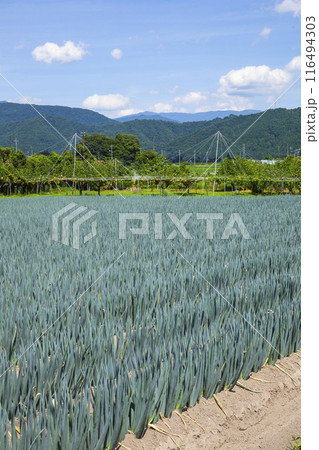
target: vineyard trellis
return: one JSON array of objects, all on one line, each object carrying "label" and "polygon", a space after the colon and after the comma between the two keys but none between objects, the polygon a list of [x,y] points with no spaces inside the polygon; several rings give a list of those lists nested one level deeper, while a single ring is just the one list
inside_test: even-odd
[{"label": "vineyard trellis", "polygon": [[219,175],[209,175],[207,176],[174,177],[156,176],[140,176],[100,177],[83,178],[81,177],[50,177],[18,178],[14,176],[5,177],[1,177],[0,182],[0,192],[6,195],[19,194],[24,195],[33,194],[50,193],[53,188],[69,187],[72,192],[78,191],[79,195],[82,195],[83,191],[96,191],[99,196],[101,192],[101,188],[106,188],[113,189],[119,183],[115,190],[124,190],[124,183],[126,188],[134,186],[138,180],[139,183],[145,182],[148,186],[153,184],[164,189],[170,186],[180,190],[183,187],[192,186],[204,182],[206,187],[208,185],[213,185],[213,194],[216,184],[223,185],[225,184],[233,186],[233,190],[241,190],[250,189],[255,192],[262,192],[268,190],[275,193],[281,193],[287,190],[291,194],[300,193],[301,189],[300,178],[266,178],[262,179],[258,177],[246,176],[240,176],[234,177]]},{"label": "vineyard trellis", "polygon": [[[125,189],[134,187],[137,182],[140,186],[146,183],[148,187],[155,185],[164,191],[169,187],[177,189],[186,187],[188,193],[192,186],[196,188],[200,183],[207,194],[210,186],[212,186],[212,192],[214,196],[216,186],[224,185],[224,192],[231,186],[231,190],[250,190],[255,193],[262,193],[266,191],[277,193],[283,193],[286,189],[290,193],[301,193],[300,179],[296,176],[292,177],[254,176],[247,174],[243,165],[235,156],[225,138],[218,130],[214,135],[210,136],[199,143],[185,150],[194,149],[194,153],[208,146],[205,156],[206,162],[210,155],[214,154],[213,158],[214,162],[206,169],[202,175],[197,176],[193,175],[171,176],[160,174],[145,176],[135,173],[135,169],[123,165],[118,159],[114,158],[103,164],[97,160],[87,145],[81,139],[81,145],[88,153],[92,159],[92,163],[83,156],[77,142],[80,138],[75,134],[68,145],[73,151],[73,176],[52,175],[60,170],[59,166],[63,159],[61,154],[48,174],[35,177],[27,177],[11,173],[3,174],[0,178],[0,193],[7,195],[18,194],[22,195],[31,194],[51,193],[53,189],[70,188],[74,195],[77,191],[81,196],[84,191],[101,193],[101,189],[113,189],[118,192]],[[228,155],[236,168],[236,175],[231,176],[224,173],[217,172],[217,162]],[[82,164],[80,168],[81,176],[76,172],[78,164]],[[92,174],[88,176],[84,174],[88,170]],[[105,169],[112,175],[105,175]],[[78,163],[76,157],[77,153],[80,159]]]}]

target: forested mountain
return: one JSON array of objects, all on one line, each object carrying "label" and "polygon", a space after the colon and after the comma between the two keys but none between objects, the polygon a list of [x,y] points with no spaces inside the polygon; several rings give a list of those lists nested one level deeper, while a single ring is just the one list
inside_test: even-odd
[{"label": "forested mountain", "polygon": [[223,118],[228,116],[232,114],[237,115],[246,115],[261,112],[258,110],[245,110],[241,111],[227,110],[221,110],[217,111],[212,111],[193,113],[181,113],[177,112],[165,113],[156,113],[148,111],[143,112],[118,118],[116,120],[120,122],[125,122],[136,119],[140,120],[147,119],[165,120],[174,121],[180,123],[188,122],[201,121],[205,121],[212,120],[216,118]]},{"label": "forested mountain", "polygon": [[[44,116],[59,117],[92,125],[98,125],[116,122],[99,113],[87,109],[79,108],[73,108],[62,106],[38,105],[34,105],[37,110]],[[2,124],[27,120],[38,116],[37,112],[28,104],[22,104],[7,102],[0,102],[0,124]]]},{"label": "forested mountain", "polygon": [[61,154],[68,145],[66,141],[72,139],[71,138],[76,131],[79,135],[83,132],[88,134],[95,133],[103,133],[110,137],[115,137],[118,133],[136,135],[140,140],[143,149],[151,149],[153,145],[153,135],[155,139],[155,146],[157,151],[165,153],[171,141],[177,138],[191,134],[203,128],[208,122],[197,122],[193,123],[177,124],[173,122],[152,120],[137,120],[124,123],[113,121],[104,125],[93,125],[85,123],[77,122],[65,118],[57,117],[45,116],[48,121],[58,130],[60,134],[66,138],[65,140],[44,121],[41,117],[37,116],[27,120],[2,124],[0,122],[0,146],[7,147],[11,147],[11,138],[18,138],[18,147],[28,154],[31,150],[31,144],[34,152],[53,151]]},{"label": "forested mountain", "polygon": [[115,119],[116,121],[121,122],[125,122],[133,120],[161,120],[168,121],[179,122],[178,120],[170,119],[166,114],[162,113],[160,113],[160,114],[148,111],[147,111],[139,113],[130,115],[122,116],[118,118]]},{"label": "forested mountain", "polygon": [[[232,116],[221,119],[216,119],[207,123],[207,126],[187,137],[183,137],[176,139],[170,143],[166,156],[177,160],[179,150],[187,149],[202,141],[215,133],[219,130],[225,137],[228,143],[231,144],[240,137],[242,133],[245,133],[236,143],[231,149],[234,154],[240,155],[244,143],[247,156],[251,156],[255,159],[262,159],[270,155],[274,157],[283,157],[287,155],[287,148],[300,149],[301,145],[301,109],[299,108],[289,110],[280,108],[273,110],[269,110],[246,132],[246,131],[262,114],[262,113],[245,116]],[[183,158],[188,159],[193,156],[193,149],[184,151]],[[204,157],[208,148],[204,147],[200,155]]]},{"label": "forested mountain", "polygon": [[[114,138],[118,133],[138,136],[143,150],[153,148],[153,136],[155,143],[155,151],[162,152],[166,156],[176,160],[180,150],[186,160],[193,156],[193,151],[191,147],[219,131],[226,137],[227,141],[231,143],[236,139],[259,117],[261,113],[237,116],[231,115],[222,119],[218,118],[211,121],[203,121],[176,123],[172,121],[152,120],[137,120],[121,123],[89,110],[56,106],[35,106],[64,137],[66,141],[58,134],[28,105],[1,103],[0,108],[0,146],[10,147],[13,139],[18,138],[18,148],[29,154],[32,146],[33,152],[53,151],[60,153],[66,149],[71,138],[74,133],[102,133]],[[293,149],[300,148],[300,108],[290,110],[284,109],[268,110],[232,149],[235,154],[239,154],[243,144],[245,144],[247,152],[255,158],[260,159],[268,155],[277,157],[286,155],[287,145]],[[204,157],[207,150],[204,146],[197,156],[197,160]]]}]

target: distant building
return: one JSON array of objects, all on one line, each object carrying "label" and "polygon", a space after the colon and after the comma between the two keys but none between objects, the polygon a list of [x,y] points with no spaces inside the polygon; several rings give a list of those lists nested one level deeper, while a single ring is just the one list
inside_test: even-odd
[{"label": "distant building", "polygon": [[261,160],[259,161],[263,164],[269,164],[273,165],[274,164],[278,161],[276,160]]}]

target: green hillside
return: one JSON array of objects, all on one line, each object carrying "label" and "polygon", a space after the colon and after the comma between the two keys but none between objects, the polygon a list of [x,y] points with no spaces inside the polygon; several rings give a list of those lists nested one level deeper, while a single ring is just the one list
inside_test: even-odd
[{"label": "green hillside", "polygon": [[[67,147],[67,142],[39,116],[30,119],[17,122],[12,122],[5,124],[0,124],[0,146],[7,147],[11,147],[11,137],[17,137],[18,141],[18,148],[21,148],[25,153],[29,154],[32,145],[33,152],[54,151],[61,154]],[[46,116],[46,118],[60,133],[66,140],[70,139],[75,132],[80,134],[84,129],[89,133],[95,132],[96,126],[82,123],[59,117],[54,117]]]},{"label": "green hillside", "polygon": [[211,122],[191,122],[179,124],[172,122],[156,120],[135,120],[127,122],[121,124],[121,127],[118,132],[132,134],[136,135],[139,138],[144,149],[151,149],[153,145],[153,135],[155,139],[155,150],[159,152],[163,151],[165,155],[166,155],[171,143],[176,139],[182,137],[188,138],[186,137],[206,127]]},{"label": "green hillside", "polygon": [[[105,134],[110,137],[115,137],[117,133],[126,134],[134,134],[139,138],[143,149],[150,149],[153,145],[153,135],[155,139],[156,150],[165,152],[171,142],[177,138],[189,135],[205,127],[210,122],[191,122],[179,124],[173,122],[156,120],[136,120],[122,123],[105,118],[110,121],[104,124],[91,124],[56,116],[45,115],[45,117],[68,141],[75,132],[79,133],[84,132],[90,134],[94,132]],[[53,150],[60,154],[66,148],[67,144],[63,138],[57,133],[39,116],[34,117],[24,120],[4,123],[0,121],[0,146],[6,147],[11,146],[11,137],[18,139],[18,145],[24,152],[29,153],[31,144],[34,152],[49,151]]]},{"label": "green hillside", "polygon": [[[256,114],[236,116],[231,115],[222,119],[218,118],[210,121],[203,121],[179,123],[159,120],[137,120],[121,123],[89,110],[56,106],[36,106],[46,119],[69,141],[74,133],[102,133],[114,138],[118,133],[136,135],[139,139],[143,149],[151,149],[153,145],[153,136],[155,141],[155,150],[176,161],[180,150],[185,161],[193,156],[192,146],[211,136],[219,130],[226,138],[229,143],[234,142],[261,114]],[[300,108],[290,110],[284,109],[269,110],[263,116],[237,143],[232,149],[235,154],[239,154],[243,144],[245,144],[247,153],[257,159],[261,159],[268,155],[275,157],[285,156],[287,151],[287,144],[294,149],[300,148]],[[33,152],[54,151],[61,154],[67,147],[67,142],[57,133],[28,105],[5,103],[0,105],[0,146],[11,147],[12,138],[18,138],[18,145],[25,153],[29,154],[32,146]],[[208,148],[204,147],[196,156],[197,160],[203,159]]]},{"label": "green hillside", "polygon": [[[287,148],[298,149],[301,145],[301,109],[299,108],[289,110],[281,108],[267,111],[244,135],[231,149],[233,153],[239,155],[245,143],[246,151],[256,159],[261,159],[269,155],[276,157],[284,157],[287,153]],[[215,133],[219,130],[226,138],[229,144],[237,140],[239,136],[247,130],[262,113],[243,116],[232,116],[222,119],[216,119],[210,122],[205,122],[209,125],[190,135],[172,141],[167,149],[167,156],[173,158],[177,159],[179,149],[182,151],[202,141]],[[193,150],[191,149],[183,154],[184,160],[193,157]],[[201,157],[203,158],[209,146],[201,151]],[[198,160],[200,155],[196,155]]]},{"label": "green hillside", "polygon": [[[73,108],[62,106],[38,105],[34,105],[37,110],[44,116],[59,117],[92,125],[97,125],[116,122],[99,113],[89,110],[81,108]],[[29,104],[5,103],[0,103],[0,124],[4,124],[13,122],[24,121],[38,116],[37,112]]]}]

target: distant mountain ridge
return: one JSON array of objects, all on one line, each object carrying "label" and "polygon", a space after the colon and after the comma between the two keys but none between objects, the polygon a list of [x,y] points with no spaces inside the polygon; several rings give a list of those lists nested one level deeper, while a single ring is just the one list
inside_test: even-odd
[{"label": "distant mountain ridge", "polygon": [[[63,117],[67,119],[85,123],[92,125],[101,125],[114,122],[116,122],[103,115],[88,109],[67,107],[63,106],[39,105],[32,105],[43,115],[53,117]],[[28,104],[23,104],[7,102],[0,102],[0,124],[5,123],[15,122],[23,120],[27,120],[38,116],[37,112]]]},{"label": "distant mountain ridge", "polygon": [[201,121],[206,121],[213,120],[216,118],[223,118],[232,115],[246,115],[253,114],[261,112],[260,110],[252,110],[249,109],[240,111],[232,110],[221,110],[204,112],[192,113],[181,113],[177,112],[163,113],[156,113],[149,111],[141,112],[136,114],[124,116],[114,119],[120,122],[125,122],[133,120],[165,120],[174,121],[179,123]]},{"label": "distant mountain ridge", "polygon": [[[89,110],[59,106],[50,106],[36,105],[37,109],[61,134],[56,133],[33,109],[30,105],[7,103],[0,103],[0,146],[8,147],[12,145],[13,139],[17,138],[19,146],[26,154],[30,153],[32,145],[32,152],[53,151],[61,153],[68,148],[68,142],[75,133],[102,133],[114,138],[118,133],[125,134],[133,134],[139,138],[143,150],[152,149],[154,138],[155,150],[174,160],[178,159],[179,151],[182,155],[182,159],[187,160],[194,157],[193,146],[198,144],[220,130],[224,135],[229,143],[234,142],[261,114],[233,115],[208,121],[199,121],[178,123],[171,120],[145,119],[137,119],[121,123]],[[295,149],[300,148],[300,108],[288,110],[280,108],[267,111],[256,123],[232,149],[235,154],[240,154],[243,144],[246,146],[246,154],[256,159],[262,159],[269,155],[276,157],[286,156],[287,146]],[[202,160],[205,156],[207,149],[203,148],[196,153],[196,161]]]},{"label": "distant mountain ridge", "polygon": [[133,120],[158,120],[169,121],[178,122],[165,116],[165,114],[161,113],[159,114],[148,111],[147,111],[139,113],[125,116],[124,116],[114,119],[117,121],[122,123],[125,122]]}]

